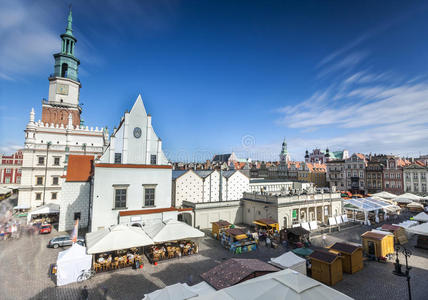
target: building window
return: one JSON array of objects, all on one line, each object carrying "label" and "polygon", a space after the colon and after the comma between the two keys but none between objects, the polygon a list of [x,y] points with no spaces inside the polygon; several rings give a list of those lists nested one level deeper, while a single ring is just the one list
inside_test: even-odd
[{"label": "building window", "polygon": [[417,192],[418,192],[419,189],[418,184],[419,183],[414,183],[414,191]]},{"label": "building window", "polygon": [[125,188],[118,188],[116,189],[115,190],[115,208],[126,208],[126,197],[127,189]]},{"label": "building window", "polygon": [[360,178],[363,178],[364,176],[363,172],[360,172]]},{"label": "building window", "polygon": [[60,157],[54,157],[54,161],[53,165],[55,166],[59,166],[60,164]]},{"label": "building window", "polygon": [[414,179],[418,179],[418,173],[413,173],[413,177]]},{"label": "building window", "polygon": [[44,165],[45,157],[43,156],[39,156],[38,159],[38,165]]},{"label": "building window", "polygon": [[43,185],[43,177],[36,177],[36,185]]},{"label": "building window", "polygon": [[58,185],[59,183],[59,177],[53,177],[52,181],[52,185]]},{"label": "building window", "polygon": [[41,200],[41,197],[42,193],[36,193],[35,196],[36,194],[35,200]]},{"label": "building window", "polygon": [[156,165],[157,163],[157,156],[155,155],[151,155],[150,160],[151,158],[151,165]]},{"label": "building window", "polygon": [[121,157],[121,153],[115,153],[114,162],[116,164],[121,164],[122,162]]},{"label": "building window", "polygon": [[426,192],[427,191],[427,187],[426,184],[422,184],[422,192]]},{"label": "building window", "polygon": [[79,212],[75,212],[74,215],[74,220],[80,220],[81,218],[81,213]]},{"label": "building window", "polygon": [[52,200],[56,200],[57,198],[57,192],[52,192],[51,198]]},{"label": "building window", "polygon": [[155,188],[145,188],[145,198],[144,200],[145,206],[154,206],[155,196]]},{"label": "building window", "polygon": [[10,168],[6,168],[5,171],[7,173],[11,173],[11,169]]},{"label": "building window", "polygon": [[295,219],[297,219],[297,209],[293,209],[292,213],[292,217],[293,221]]}]

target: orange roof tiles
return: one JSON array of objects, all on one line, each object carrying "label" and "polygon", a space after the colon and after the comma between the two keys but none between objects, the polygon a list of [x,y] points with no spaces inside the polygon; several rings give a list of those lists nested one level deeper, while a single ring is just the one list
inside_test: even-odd
[{"label": "orange roof tiles", "polygon": [[68,160],[68,165],[67,169],[66,182],[84,182],[89,181],[90,177],[92,174],[92,168],[94,157],[90,155],[69,155]]}]

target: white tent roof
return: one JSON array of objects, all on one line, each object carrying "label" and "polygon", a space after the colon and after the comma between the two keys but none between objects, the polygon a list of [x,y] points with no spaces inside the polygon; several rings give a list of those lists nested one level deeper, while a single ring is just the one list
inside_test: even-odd
[{"label": "white tent roof", "polygon": [[406,231],[410,232],[410,233],[422,235],[428,236],[428,223],[422,223],[422,224],[407,228],[406,227]]},{"label": "white tent roof", "polygon": [[427,214],[424,212],[420,212],[420,213],[413,217],[413,220],[421,222],[428,222],[428,214]]},{"label": "white tent roof", "polygon": [[[348,300],[353,299],[346,295],[315,280],[290,269],[286,269],[281,271],[267,274],[227,288],[206,296],[200,296],[193,299],[231,299],[240,300],[263,299],[310,300],[332,300]],[[227,294],[227,297],[222,296]]]},{"label": "white tent roof", "polygon": [[200,283],[193,286],[189,286],[185,283],[178,283],[173,285],[167,286],[165,288],[157,290],[144,296],[143,300],[181,300],[190,299],[195,297],[199,295],[204,295],[216,292],[216,290],[204,281],[200,282]]},{"label": "white tent roof", "polygon": [[344,200],[343,202],[347,204],[350,204],[360,210],[365,211],[372,211],[380,209],[386,209],[393,206],[392,204],[386,201],[381,200],[378,198],[369,197],[367,198],[353,198]]},{"label": "white tent roof", "polygon": [[143,228],[152,239],[156,243],[160,243],[170,241],[204,237],[205,234],[201,231],[183,222],[171,219],[148,227]]},{"label": "white tent roof", "polygon": [[173,285],[167,286],[165,288],[157,290],[149,294],[146,294],[143,300],[183,300],[198,296],[198,294],[190,290],[187,285],[181,284],[182,283],[178,283]]},{"label": "white tent roof", "polygon": [[32,215],[46,214],[50,214],[59,213],[60,211],[60,206],[59,204],[49,203],[48,204],[35,208],[28,213],[27,218],[28,223],[31,219]]},{"label": "white tent roof", "polygon": [[405,221],[404,221],[400,223],[396,224],[391,224],[394,225],[399,226],[404,228],[406,229],[413,226],[418,225],[418,222],[417,221],[407,220]]},{"label": "white tent roof", "polygon": [[124,224],[120,224],[111,227],[107,229],[97,231],[86,234],[86,239],[87,249],[88,254],[92,254],[106,252],[123,249],[126,249],[134,247],[139,247],[153,244],[152,240],[141,228],[123,225]]},{"label": "white tent roof", "polygon": [[411,193],[406,193],[401,195],[400,195],[394,199],[394,201],[402,203],[410,203],[414,201],[420,201],[420,198],[422,198]]},{"label": "white tent roof", "polygon": [[271,258],[270,263],[279,267],[284,268],[290,268],[298,264],[305,263],[306,265],[306,260],[300,257],[293,253],[294,252],[289,251],[276,258]]},{"label": "white tent roof", "polygon": [[59,252],[58,255],[57,263],[60,262],[71,261],[82,258],[88,257],[92,260],[91,256],[86,254],[86,247],[80,245],[74,242],[73,246],[66,250]]},{"label": "white tent roof", "polygon": [[386,199],[392,199],[397,197],[397,195],[384,191],[377,193],[371,195],[374,196]]}]

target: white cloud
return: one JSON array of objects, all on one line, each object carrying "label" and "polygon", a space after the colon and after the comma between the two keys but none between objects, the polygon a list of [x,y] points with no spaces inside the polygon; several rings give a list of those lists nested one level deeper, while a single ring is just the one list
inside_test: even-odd
[{"label": "white cloud", "polygon": [[18,150],[23,148],[22,146],[18,145],[8,145],[6,146],[0,146],[0,153],[8,155],[14,153]]}]

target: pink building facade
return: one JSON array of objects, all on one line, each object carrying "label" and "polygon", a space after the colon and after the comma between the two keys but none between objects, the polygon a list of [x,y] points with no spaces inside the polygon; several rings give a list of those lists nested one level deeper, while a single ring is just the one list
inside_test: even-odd
[{"label": "pink building facade", "polygon": [[0,154],[0,184],[5,185],[20,184],[21,182],[22,165],[23,159],[23,155],[20,150],[15,153],[9,156]]}]

